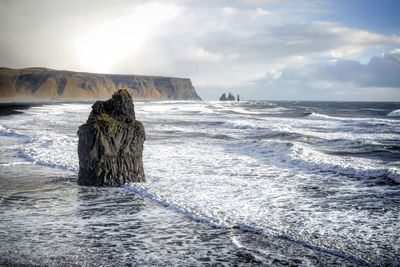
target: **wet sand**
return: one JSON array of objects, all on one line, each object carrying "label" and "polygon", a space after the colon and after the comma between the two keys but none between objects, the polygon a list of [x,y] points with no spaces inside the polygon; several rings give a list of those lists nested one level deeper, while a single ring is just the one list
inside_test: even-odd
[{"label": "wet sand", "polygon": [[6,116],[10,115],[23,113],[22,109],[23,110],[25,110],[33,106],[34,105],[39,105],[41,104],[29,103],[22,103],[12,102],[6,103],[8,102],[0,102],[0,116]]}]

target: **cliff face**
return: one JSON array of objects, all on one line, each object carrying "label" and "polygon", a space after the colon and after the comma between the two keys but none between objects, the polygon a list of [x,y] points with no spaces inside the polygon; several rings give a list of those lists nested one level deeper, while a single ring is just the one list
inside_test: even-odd
[{"label": "cliff face", "polygon": [[60,100],[60,101],[92,99],[107,99],[120,89],[125,89],[131,94],[134,99],[151,100],[200,100],[190,80],[185,78],[164,77],[158,76],[126,75],[100,74],[53,70],[42,68],[13,69],[5,68],[0,68],[0,99],[8,99],[12,100],[24,99],[33,100],[37,99],[44,100]]}]

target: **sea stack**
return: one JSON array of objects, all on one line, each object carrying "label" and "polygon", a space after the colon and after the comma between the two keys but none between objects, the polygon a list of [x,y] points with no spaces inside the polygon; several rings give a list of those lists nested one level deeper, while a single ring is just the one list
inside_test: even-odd
[{"label": "sea stack", "polygon": [[134,105],[131,96],[126,89],[122,89],[113,94],[112,98],[106,101],[98,101],[92,106],[92,110],[86,123],[80,126],[78,132],[79,139],[78,146],[79,167],[78,184],[92,186],[119,186],[129,182],[145,182],[145,177],[142,158],[143,146],[145,139],[145,132],[143,124],[135,119]]},{"label": "sea stack", "polygon": [[232,95],[230,91],[227,97],[225,93],[223,93],[219,100],[220,101],[235,101],[235,98],[233,94]]}]

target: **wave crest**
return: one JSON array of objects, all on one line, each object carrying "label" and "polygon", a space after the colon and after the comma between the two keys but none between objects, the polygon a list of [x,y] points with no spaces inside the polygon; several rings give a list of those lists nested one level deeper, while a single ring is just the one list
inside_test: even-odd
[{"label": "wave crest", "polygon": [[400,115],[400,109],[396,109],[398,110],[394,110],[387,114],[388,117],[399,117]]}]

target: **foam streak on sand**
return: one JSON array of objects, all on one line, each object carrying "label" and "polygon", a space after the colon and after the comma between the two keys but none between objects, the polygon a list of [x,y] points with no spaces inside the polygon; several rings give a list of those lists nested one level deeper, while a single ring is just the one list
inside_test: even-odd
[{"label": "foam streak on sand", "polygon": [[[213,225],[260,234],[266,239],[274,236],[340,257],[345,258],[362,265],[366,262],[378,265],[394,266],[399,265],[400,242],[398,238],[400,226],[398,200],[400,196],[400,148],[398,144],[400,119],[385,116],[398,107],[398,103],[326,103],[278,102],[274,103],[245,101],[239,103],[201,102],[173,102],[141,102],[135,104],[136,113],[142,120],[148,134],[144,152],[144,161],[147,183],[126,185],[126,189],[198,221]],[[0,119],[0,138],[15,138],[21,142],[16,148],[27,161],[77,172],[76,135],[77,126],[84,123],[91,105],[50,105],[28,109],[25,114],[14,115],[13,119]],[[235,238],[240,245],[252,247],[252,251],[262,251],[263,247]]]}]

